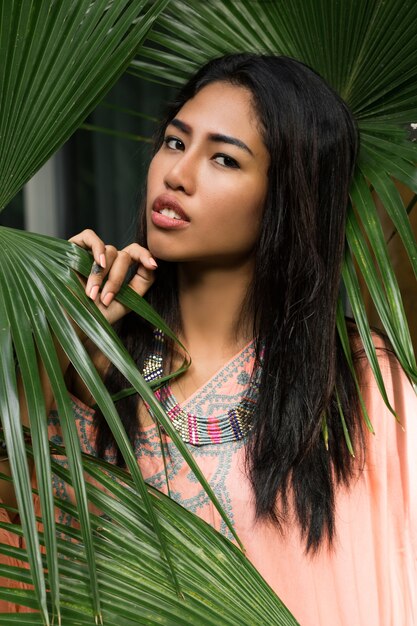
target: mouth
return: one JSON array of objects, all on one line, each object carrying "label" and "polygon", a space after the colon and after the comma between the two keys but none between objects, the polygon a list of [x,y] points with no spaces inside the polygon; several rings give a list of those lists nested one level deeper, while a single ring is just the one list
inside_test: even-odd
[{"label": "mouth", "polygon": [[179,203],[173,198],[167,194],[162,195],[157,197],[153,204],[152,210],[171,219],[181,220],[189,222],[190,220],[189,218]]},{"label": "mouth", "polygon": [[182,228],[189,225],[190,221],[188,216],[177,201],[168,194],[164,194],[157,197],[152,206],[152,213],[151,218],[153,223],[160,228],[171,229]]},{"label": "mouth", "polygon": [[170,208],[166,207],[158,211],[158,213],[167,217],[178,220],[184,219],[174,210]]}]

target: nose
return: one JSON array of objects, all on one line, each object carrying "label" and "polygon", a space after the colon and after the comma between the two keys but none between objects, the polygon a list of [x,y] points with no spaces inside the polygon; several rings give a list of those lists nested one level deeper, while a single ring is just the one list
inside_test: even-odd
[{"label": "nose", "polygon": [[194,193],[196,185],[196,166],[195,159],[192,155],[182,153],[177,156],[174,165],[173,163],[164,176],[164,184],[169,189],[183,192],[187,195],[191,195]]}]

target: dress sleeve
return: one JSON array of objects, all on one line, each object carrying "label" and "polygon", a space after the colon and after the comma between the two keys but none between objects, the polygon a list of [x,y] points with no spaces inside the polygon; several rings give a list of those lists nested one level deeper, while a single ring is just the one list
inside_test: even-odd
[{"label": "dress sleeve", "polygon": [[[396,615],[396,606],[401,604],[401,609],[410,621],[405,623],[417,623],[417,397],[414,389],[396,358],[380,344],[377,344],[377,353],[388,397],[398,419],[389,411],[382,397],[370,368],[364,366],[363,389],[369,414],[373,423],[375,435],[367,434],[368,443],[367,447],[365,469],[370,485],[370,493],[373,503],[373,527],[374,539],[378,544],[378,551],[381,567],[378,575],[385,598],[380,601],[391,604],[385,607],[384,615]],[[392,621],[396,624],[402,622]]]}]

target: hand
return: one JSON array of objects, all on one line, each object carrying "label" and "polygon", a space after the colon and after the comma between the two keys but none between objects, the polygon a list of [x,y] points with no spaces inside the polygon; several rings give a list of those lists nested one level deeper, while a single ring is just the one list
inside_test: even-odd
[{"label": "hand", "polygon": [[[137,293],[143,297],[155,279],[155,271],[157,264],[148,250],[134,243],[119,251],[114,246],[106,245],[93,230],[87,229],[72,237],[69,241],[92,252],[94,260],[91,272],[85,287],[86,294],[96,303],[108,321],[112,324],[129,312],[128,308],[114,299],[123,284],[129,269],[134,264],[139,264],[136,273],[128,284]],[[103,280],[107,275],[107,280],[102,289]]]}]

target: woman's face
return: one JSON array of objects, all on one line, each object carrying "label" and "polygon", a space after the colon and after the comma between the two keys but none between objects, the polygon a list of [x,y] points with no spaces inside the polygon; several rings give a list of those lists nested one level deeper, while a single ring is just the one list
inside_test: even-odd
[{"label": "woman's face", "polygon": [[235,264],[246,260],[251,254],[258,237],[268,181],[269,154],[263,142],[257,117],[251,102],[251,94],[245,88],[222,82],[216,82],[204,87],[184,105],[166,129],[164,142],[150,164],[147,187],[147,219],[148,247],[155,257],[163,260],[185,262],[194,261],[212,264]]}]

